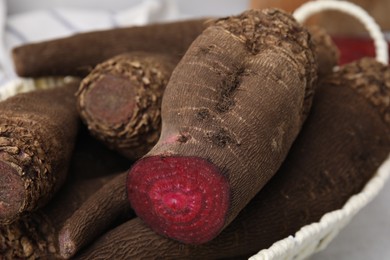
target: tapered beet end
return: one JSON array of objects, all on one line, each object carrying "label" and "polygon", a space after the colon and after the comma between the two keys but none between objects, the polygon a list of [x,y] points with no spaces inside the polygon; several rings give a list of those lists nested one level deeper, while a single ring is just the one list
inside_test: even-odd
[{"label": "tapered beet end", "polygon": [[204,159],[195,157],[169,157],[151,156],[137,162],[130,171],[127,180],[128,197],[133,208],[141,219],[158,233],[187,244],[201,244],[209,241],[218,235],[225,223],[225,218],[229,207],[230,191],[227,180],[216,166]]},{"label": "tapered beet end", "polygon": [[0,223],[8,224],[16,220],[15,217],[19,215],[19,212],[22,207],[24,202],[25,190],[24,184],[22,179],[15,168],[11,165],[1,160],[0,161]]},{"label": "tapered beet end", "polygon": [[77,250],[77,248],[72,238],[70,232],[69,234],[69,229],[62,229],[58,236],[59,244],[59,250],[60,256],[64,258],[64,259],[68,259],[72,257],[75,253]]}]

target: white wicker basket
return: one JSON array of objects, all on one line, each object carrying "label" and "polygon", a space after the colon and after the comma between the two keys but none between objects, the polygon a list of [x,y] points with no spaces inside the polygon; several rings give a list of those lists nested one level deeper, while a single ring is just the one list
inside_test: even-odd
[{"label": "white wicker basket", "polygon": [[294,259],[304,259],[314,253],[324,249],[347,223],[365,206],[377,195],[390,175],[390,156],[380,167],[373,177],[365,186],[361,192],[351,197],[341,209],[326,213],[321,219],[320,221],[303,227],[297,232],[295,234],[274,243],[270,248],[262,250],[258,253],[250,258],[250,260],[271,260],[281,259],[285,260]]},{"label": "white wicker basket", "polygon": [[[351,219],[379,193],[390,174],[390,156],[380,167],[376,173],[361,192],[351,197],[341,209],[326,213],[319,222],[304,226],[297,232],[281,240],[274,243],[270,248],[262,250],[258,253],[250,258],[251,260],[304,259],[308,257],[312,254],[325,248],[330,242]],[[343,11],[355,16],[363,22],[375,42],[377,58],[380,61],[387,64],[388,52],[387,45],[379,28],[370,16],[362,9],[350,3],[339,1],[324,0],[320,1],[312,1],[296,10],[294,14],[298,21],[303,22],[310,14],[318,12],[325,9],[335,9]],[[50,88],[62,82],[69,82],[72,78],[44,78],[40,79],[20,79],[12,81],[3,86],[0,86],[0,101],[18,93],[30,91],[35,89]]]}]

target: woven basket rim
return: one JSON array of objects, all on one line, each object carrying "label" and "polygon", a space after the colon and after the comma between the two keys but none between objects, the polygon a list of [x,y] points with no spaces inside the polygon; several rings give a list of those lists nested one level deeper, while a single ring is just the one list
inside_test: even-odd
[{"label": "woven basket rim", "polygon": [[366,184],[360,193],[351,196],[341,209],[335,210],[327,213],[322,216],[319,222],[315,222],[304,226],[294,234],[275,242],[271,247],[262,250],[248,259],[253,260],[265,260],[288,259],[304,259],[316,252],[323,250],[334,239],[341,229],[345,227],[356,214],[377,196],[390,176],[390,153],[388,158],[383,162],[374,175]]}]

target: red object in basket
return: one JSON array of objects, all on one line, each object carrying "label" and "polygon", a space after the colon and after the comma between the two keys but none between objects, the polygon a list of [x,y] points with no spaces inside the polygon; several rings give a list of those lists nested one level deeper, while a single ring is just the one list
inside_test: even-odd
[{"label": "red object in basket", "polygon": [[[375,57],[375,48],[372,40],[367,38],[361,38],[355,37],[357,38],[347,37],[333,37],[333,39],[340,51],[340,58],[339,63],[340,65],[354,61],[359,59],[363,57]],[[390,46],[389,42],[388,43]]]}]

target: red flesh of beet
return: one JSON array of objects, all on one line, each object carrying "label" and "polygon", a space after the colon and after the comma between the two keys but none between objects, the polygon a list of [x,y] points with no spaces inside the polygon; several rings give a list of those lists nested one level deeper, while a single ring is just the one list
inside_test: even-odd
[{"label": "red flesh of beet", "polygon": [[138,216],[145,221],[157,232],[185,243],[200,244],[210,240],[219,233],[225,222],[225,216],[228,209],[230,195],[228,182],[216,166],[204,159],[195,157],[184,157],[174,156],[165,158],[160,156],[151,156],[138,161],[130,171],[127,182],[128,196],[133,208],[137,208]]}]

